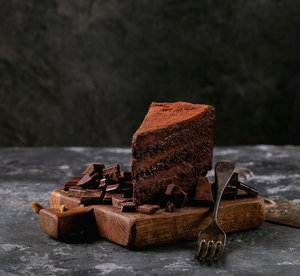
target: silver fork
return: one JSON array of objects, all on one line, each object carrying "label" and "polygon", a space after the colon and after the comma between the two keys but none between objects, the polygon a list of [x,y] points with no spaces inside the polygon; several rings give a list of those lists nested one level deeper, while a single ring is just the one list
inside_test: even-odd
[{"label": "silver fork", "polygon": [[197,249],[195,254],[195,258],[201,260],[205,259],[210,261],[218,259],[221,255],[224,249],[226,241],[226,235],[224,231],[220,228],[217,222],[218,211],[221,198],[226,186],[231,178],[235,168],[235,162],[225,160],[217,163],[215,167],[215,181],[217,184],[217,194],[213,212],[211,221],[207,227],[203,230],[199,232],[198,239]]}]

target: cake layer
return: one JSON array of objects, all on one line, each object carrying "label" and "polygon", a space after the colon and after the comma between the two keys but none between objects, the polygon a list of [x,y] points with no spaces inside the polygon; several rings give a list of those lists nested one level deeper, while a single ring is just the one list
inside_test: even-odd
[{"label": "cake layer", "polygon": [[[198,122],[191,122],[190,124],[186,123],[181,126],[173,127],[169,135],[161,139],[160,140],[157,136],[155,141],[147,144],[143,143],[138,143],[133,140],[133,143],[137,145],[133,149],[132,155],[134,159],[138,161],[147,163],[152,160],[155,154],[158,158],[162,158],[165,156],[171,151],[173,151],[173,146],[181,147],[184,145],[196,143],[200,142],[209,144],[207,146],[209,147],[212,142],[210,138],[213,134],[213,129],[212,118]],[[202,126],[207,125],[206,130],[205,128],[205,132]],[[151,134],[153,137],[154,133]]]},{"label": "cake layer", "polygon": [[151,203],[157,204],[163,195],[167,185],[172,183],[177,185],[190,194],[194,192],[199,176],[204,176],[211,167],[213,144],[214,108],[206,105],[195,105],[188,103],[178,102],[180,103],[169,103],[163,104],[153,103],[150,108],[142,124],[133,136],[132,145],[132,174],[134,182],[134,198],[137,205]]},{"label": "cake layer", "polygon": [[[144,150],[148,144],[152,144],[155,142],[162,141],[169,136],[186,128],[196,126],[197,131],[202,131],[211,128],[213,132],[215,113],[213,106],[185,103],[179,102],[177,103],[152,103],[146,116],[138,130],[133,135],[132,143],[135,144],[136,149],[140,149]],[[187,115],[191,110],[192,112],[189,117]],[[195,125],[200,122],[200,127]],[[181,108],[176,108],[177,104]],[[170,121],[169,117],[174,119]],[[184,109],[185,104],[187,109]],[[182,120],[179,119],[182,115]],[[171,123],[168,126],[167,123]],[[176,117],[174,114],[176,112]]]},{"label": "cake layer", "polygon": [[198,151],[200,148],[206,148],[207,144],[198,142],[198,144],[187,145],[184,147],[169,151],[167,155],[161,156],[162,155],[153,156],[153,160],[149,160],[148,162],[142,161],[138,163],[138,167],[136,169],[136,163],[134,163],[133,168],[133,178],[138,180],[142,179],[145,180],[149,178],[154,177],[154,174],[164,173],[170,169],[176,166],[194,166],[190,164],[199,163],[200,166],[198,170],[199,176],[201,175],[204,176],[211,167],[211,163],[210,161],[212,157],[210,152],[202,152],[200,155]]}]

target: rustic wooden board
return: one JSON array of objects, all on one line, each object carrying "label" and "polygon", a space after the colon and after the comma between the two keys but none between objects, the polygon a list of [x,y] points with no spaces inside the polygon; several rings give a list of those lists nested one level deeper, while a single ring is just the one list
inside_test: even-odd
[{"label": "rustic wooden board", "polygon": [[[179,209],[172,213],[167,213],[163,209],[154,214],[149,215],[138,213],[123,213],[118,209],[110,205],[93,205],[88,208],[93,209],[97,228],[100,236],[118,244],[127,247],[135,249],[139,249],[147,247],[176,243],[184,241],[196,239],[200,230],[206,227],[210,220],[211,212],[208,207],[187,207]],[[220,226],[226,232],[233,232],[257,227],[264,223],[265,215],[264,198],[258,197],[256,198],[247,198],[229,201],[230,200],[222,201],[220,205],[218,220]],[[79,198],[68,197],[66,192],[62,190],[57,190],[52,193],[50,198],[51,208],[58,209],[61,205],[65,205],[69,208],[81,206]]]}]

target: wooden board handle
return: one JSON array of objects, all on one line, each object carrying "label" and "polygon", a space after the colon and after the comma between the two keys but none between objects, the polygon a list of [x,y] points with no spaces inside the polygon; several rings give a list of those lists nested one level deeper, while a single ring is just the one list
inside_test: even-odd
[{"label": "wooden board handle", "polygon": [[264,198],[265,204],[266,216],[266,220],[284,225],[293,226],[293,227],[300,228],[300,205],[290,202],[276,202],[270,199],[266,198]]},{"label": "wooden board handle", "polygon": [[39,203],[35,202],[31,205],[35,212],[39,214],[39,221],[41,230],[48,234],[48,235],[57,239],[63,239],[69,236],[74,233],[78,233],[82,231],[87,232],[96,229],[94,218],[93,209],[90,207],[85,207],[81,206],[76,208],[68,209],[63,205],[60,209],[48,208],[42,207]]}]

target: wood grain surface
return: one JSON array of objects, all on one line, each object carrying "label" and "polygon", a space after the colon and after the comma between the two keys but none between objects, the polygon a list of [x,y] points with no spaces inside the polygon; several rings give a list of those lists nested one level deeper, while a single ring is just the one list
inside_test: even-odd
[{"label": "wood grain surface", "polygon": [[[77,213],[76,221],[79,221],[80,215],[85,216],[87,212],[93,210],[97,228],[100,236],[120,245],[134,249],[142,249],[142,248],[175,243],[196,239],[200,230],[206,227],[210,220],[211,216],[211,210],[207,207],[185,207],[181,209],[177,209],[172,213],[165,212],[163,209],[154,214],[150,215],[139,213],[123,213],[118,209],[110,205],[94,205],[86,207],[81,207],[80,199],[76,198],[68,197],[66,192],[62,190],[55,190],[51,195],[50,201],[52,210],[58,209],[62,205],[72,208],[79,207],[69,216],[68,221],[62,222],[66,215],[61,215],[58,211],[53,215],[59,217],[60,232],[64,234],[75,228],[68,224],[73,224],[73,219]],[[221,201],[218,219],[219,224],[225,232],[233,232],[257,227],[264,223],[265,219],[265,210],[263,197],[247,198],[230,201],[232,200]],[[51,231],[45,229],[47,227],[47,217],[52,221],[56,220],[48,215],[43,218],[43,231],[49,234]],[[40,216],[41,221],[41,214],[47,211],[42,210]]]}]

